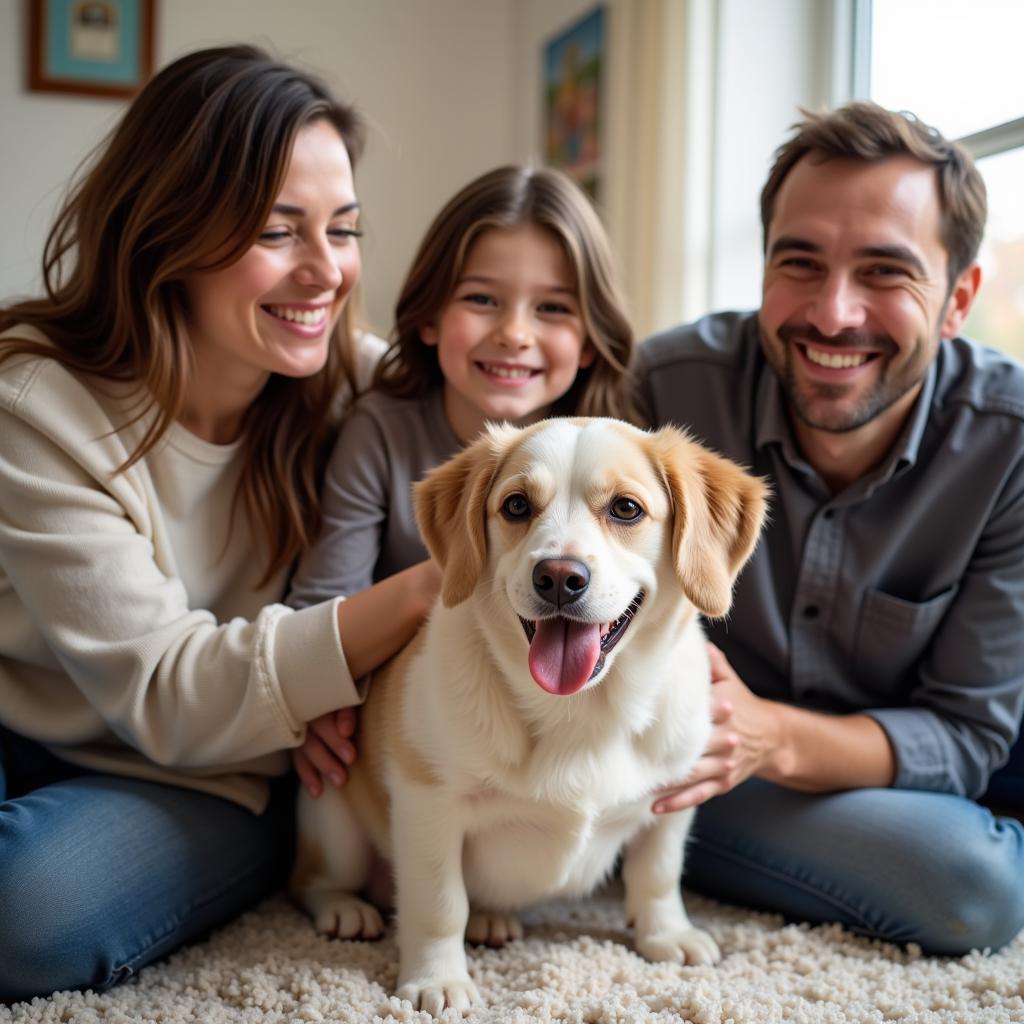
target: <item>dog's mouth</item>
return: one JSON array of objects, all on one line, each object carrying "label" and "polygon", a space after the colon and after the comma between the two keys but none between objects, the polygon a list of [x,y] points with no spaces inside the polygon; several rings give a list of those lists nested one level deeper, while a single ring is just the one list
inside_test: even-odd
[{"label": "dog's mouth", "polygon": [[529,663],[531,674],[536,682],[547,692],[558,695],[570,695],[577,692],[603,669],[606,657],[627,631],[646,595],[640,590],[622,614],[614,620],[603,624],[582,622],[562,616],[558,616],[532,621],[520,617],[520,621],[530,646]]}]

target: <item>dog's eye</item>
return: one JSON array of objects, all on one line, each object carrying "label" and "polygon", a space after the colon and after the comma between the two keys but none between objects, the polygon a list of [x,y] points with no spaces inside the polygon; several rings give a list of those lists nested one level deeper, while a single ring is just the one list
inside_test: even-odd
[{"label": "dog's eye", "polygon": [[519,493],[515,493],[506,498],[501,507],[502,514],[509,520],[521,520],[527,518],[531,513],[531,507],[526,497]]},{"label": "dog's eye", "polygon": [[622,522],[634,522],[640,519],[644,514],[643,508],[634,500],[626,497],[619,497],[614,499],[609,507],[609,513],[612,519]]}]

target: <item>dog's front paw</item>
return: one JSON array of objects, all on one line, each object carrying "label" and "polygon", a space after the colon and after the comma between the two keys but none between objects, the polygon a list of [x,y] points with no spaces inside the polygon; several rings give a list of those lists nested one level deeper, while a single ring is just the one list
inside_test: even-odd
[{"label": "dog's front paw", "polygon": [[378,939],[383,935],[384,925],[380,914],[375,907],[347,893],[337,893],[318,901],[314,918],[314,924],[317,932],[341,939],[354,939],[373,940]]},{"label": "dog's front paw", "polygon": [[501,947],[510,941],[522,939],[523,931],[520,921],[514,913],[502,911],[472,910],[466,930],[466,937],[469,942],[494,947]]},{"label": "dog's front paw", "polygon": [[641,936],[637,935],[636,948],[646,959],[653,961],[670,961],[695,965],[709,965],[717,963],[721,960],[721,953],[715,941],[707,932],[697,928],[688,927],[677,930]]},{"label": "dog's front paw", "polygon": [[423,1010],[438,1018],[445,1009],[452,1009],[462,1012],[481,1001],[478,990],[470,978],[467,976],[443,979],[413,979],[400,985],[396,993],[399,999],[409,1001],[415,1009]]}]

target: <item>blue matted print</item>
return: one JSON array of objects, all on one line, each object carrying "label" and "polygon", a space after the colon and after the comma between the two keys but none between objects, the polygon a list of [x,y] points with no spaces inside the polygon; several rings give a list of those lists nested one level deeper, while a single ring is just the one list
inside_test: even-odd
[{"label": "blue matted print", "polygon": [[31,30],[30,89],[128,97],[149,77],[152,62],[153,0],[31,0]]},{"label": "blue matted print", "polygon": [[83,3],[79,0],[49,0],[51,30],[46,39],[46,67],[52,77],[132,85],[140,76],[138,47],[134,44],[139,32],[139,9],[137,0],[107,0],[103,3]]}]

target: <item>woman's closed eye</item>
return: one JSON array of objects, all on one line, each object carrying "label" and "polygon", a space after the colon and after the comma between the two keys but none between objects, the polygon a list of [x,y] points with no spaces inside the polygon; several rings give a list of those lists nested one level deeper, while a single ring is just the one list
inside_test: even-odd
[{"label": "woman's closed eye", "polygon": [[268,229],[261,233],[259,237],[259,241],[265,243],[277,243],[285,241],[292,237],[292,231],[284,228],[275,228],[273,229]]},{"label": "woman's closed eye", "polygon": [[[284,243],[299,237],[295,230],[288,228],[268,228],[260,234],[259,241],[264,244],[275,245]],[[346,226],[329,228],[326,233],[331,242],[337,244],[347,244],[350,240],[362,237],[363,232],[355,228]]]},{"label": "woman's closed eye", "polygon": [[328,235],[336,242],[346,243],[351,240],[360,238],[364,235],[362,231],[354,227],[346,226],[348,227],[336,227],[328,230]]}]

